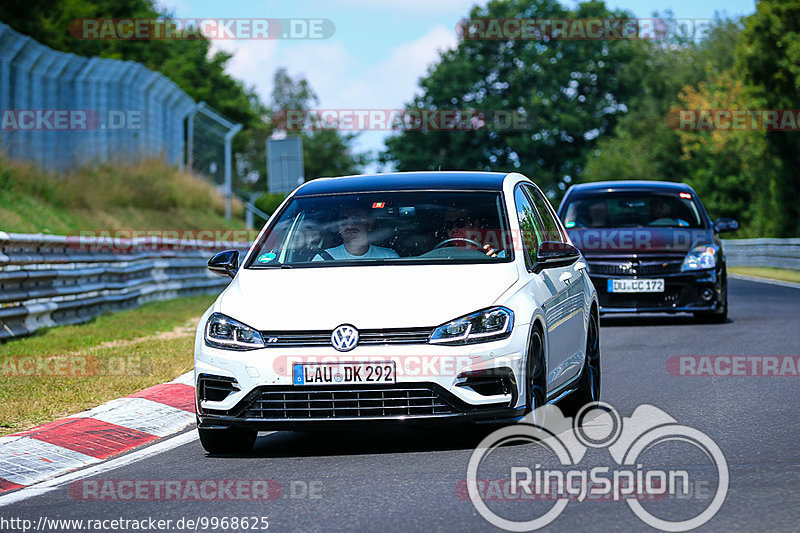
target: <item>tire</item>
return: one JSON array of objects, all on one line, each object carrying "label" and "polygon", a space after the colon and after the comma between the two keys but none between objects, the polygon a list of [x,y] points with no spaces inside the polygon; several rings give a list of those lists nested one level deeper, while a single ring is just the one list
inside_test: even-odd
[{"label": "tire", "polygon": [[537,416],[533,419],[533,423],[543,425],[544,421],[539,415],[542,411],[535,411],[546,404],[546,374],[543,337],[540,328],[534,325],[531,334],[528,347],[528,353],[526,358],[525,407],[525,415],[534,412]]},{"label": "tire", "polygon": [[718,324],[722,324],[727,322],[728,314],[728,302],[727,279],[727,275],[725,270],[723,270],[722,306],[719,310],[712,312],[704,312],[694,313],[695,318],[705,323]]},{"label": "tire", "polygon": [[563,415],[574,417],[584,405],[600,402],[601,377],[599,322],[597,312],[592,310],[587,330],[586,353],[586,361],[578,381],[578,388],[564,400],[562,409]]},{"label": "tire", "polygon": [[246,453],[251,451],[257,436],[257,431],[234,427],[210,429],[198,427],[199,438],[204,449],[211,454],[233,454]]}]

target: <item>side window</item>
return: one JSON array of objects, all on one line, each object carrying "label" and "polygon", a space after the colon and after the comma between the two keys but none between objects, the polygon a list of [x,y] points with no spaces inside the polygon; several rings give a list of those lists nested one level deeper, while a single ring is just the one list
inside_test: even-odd
[{"label": "side window", "polygon": [[544,227],[546,241],[566,242],[564,236],[559,227],[549,203],[539,190],[530,186],[524,186],[526,193],[530,198],[538,213]]},{"label": "side window", "polygon": [[544,234],[540,223],[535,213],[533,206],[521,187],[517,187],[514,197],[516,206],[516,211],[520,226],[526,261],[526,265],[529,267],[533,265],[539,245],[543,241]]}]

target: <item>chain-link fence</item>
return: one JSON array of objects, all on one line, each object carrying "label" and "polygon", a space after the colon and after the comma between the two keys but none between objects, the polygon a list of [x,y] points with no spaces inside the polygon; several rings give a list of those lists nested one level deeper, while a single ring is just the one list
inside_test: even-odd
[{"label": "chain-link fence", "polygon": [[170,79],[135,62],[78,56],[53,50],[0,22],[0,150],[12,158],[31,161],[48,170],[60,172],[79,166],[111,161],[125,163],[155,157],[182,168],[188,159],[190,168],[210,179],[231,197],[231,139],[242,127],[230,122],[204,103],[197,104]]}]

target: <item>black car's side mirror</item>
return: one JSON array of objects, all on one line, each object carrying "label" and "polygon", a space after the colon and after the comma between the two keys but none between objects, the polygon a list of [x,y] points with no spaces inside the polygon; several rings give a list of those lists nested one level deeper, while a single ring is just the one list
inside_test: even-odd
[{"label": "black car's side mirror", "polygon": [[570,244],[556,241],[546,241],[541,244],[537,250],[535,263],[533,271],[536,273],[548,268],[561,267],[569,265],[577,261],[580,257],[580,251]]},{"label": "black car's side mirror", "polygon": [[239,256],[239,252],[235,250],[228,250],[219,253],[212,257],[208,262],[208,269],[214,274],[222,276],[229,276],[230,278],[234,278],[238,270]]},{"label": "black car's side mirror", "polygon": [[730,218],[720,218],[714,223],[714,228],[717,233],[722,233],[731,232],[735,231],[739,229],[739,225],[737,220]]}]

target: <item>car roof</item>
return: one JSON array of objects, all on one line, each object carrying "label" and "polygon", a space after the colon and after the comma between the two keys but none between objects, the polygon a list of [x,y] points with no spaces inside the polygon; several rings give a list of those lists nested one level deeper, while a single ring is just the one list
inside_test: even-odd
[{"label": "car roof", "polygon": [[635,190],[664,191],[677,191],[694,192],[690,186],[684,183],[676,182],[649,180],[617,180],[615,181],[603,181],[578,184],[571,187],[572,192],[581,192],[594,191],[611,192],[619,190]]},{"label": "car roof", "polygon": [[308,196],[313,195],[405,190],[468,190],[501,191],[503,187],[503,181],[510,173],[500,172],[442,171],[424,171],[420,172],[399,172],[350,176],[331,178],[320,178],[309,181],[296,190],[295,196]]}]

